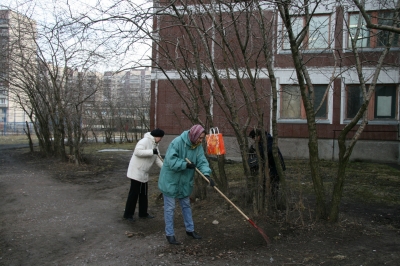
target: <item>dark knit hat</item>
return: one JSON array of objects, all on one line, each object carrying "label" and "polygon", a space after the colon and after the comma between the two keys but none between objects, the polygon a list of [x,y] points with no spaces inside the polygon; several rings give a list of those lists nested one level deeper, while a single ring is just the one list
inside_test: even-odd
[{"label": "dark knit hat", "polygon": [[204,133],[205,133],[205,129],[200,125],[199,124],[192,126],[189,132],[189,138],[192,143],[195,144],[197,140],[203,132]]},{"label": "dark knit hat", "polygon": [[156,129],[155,129],[151,131],[151,135],[154,137],[163,137],[165,133],[164,132],[164,131],[158,128]]}]

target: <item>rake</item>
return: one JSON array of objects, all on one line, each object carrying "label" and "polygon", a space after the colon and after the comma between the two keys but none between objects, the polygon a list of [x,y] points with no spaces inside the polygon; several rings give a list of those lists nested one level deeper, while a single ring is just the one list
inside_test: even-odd
[{"label": "rake", "polygon": [[[264,231],[259,227],[257,226],[253,220],[252,220],[247,216],[228,198],[215,186],[213,188],[226,200],[245,218],[253,227],[257,229],[267,243],[268,244],[270,244],[270,241],[268,237]],[[200,171],[196,166],[196,171],[204,178],[202,179],[206,180],[209,184],[210,182]],[[190,160],[186,158],[186,162],[191,163],[191,161]]]}]

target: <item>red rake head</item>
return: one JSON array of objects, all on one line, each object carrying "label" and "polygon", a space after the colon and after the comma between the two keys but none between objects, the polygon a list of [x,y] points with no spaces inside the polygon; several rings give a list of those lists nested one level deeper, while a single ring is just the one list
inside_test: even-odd
[{"label": "red rake head", "polygon": [[270,242],[270,241],[268,237],[263,230],[256,225],[251,219],[248,219],[248,220],[253,227],[256,228],[263,237],[265,241],[266,241],[269,246]]}]

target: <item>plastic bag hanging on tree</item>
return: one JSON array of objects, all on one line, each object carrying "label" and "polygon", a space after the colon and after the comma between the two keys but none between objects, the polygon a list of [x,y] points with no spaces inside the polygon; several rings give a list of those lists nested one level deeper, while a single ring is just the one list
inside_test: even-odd
[{"label": "plastic bag hanging on tree", "polygon": [[207,153],[210,155],[221,155],[226,153],[225,149],[223,137],[221,133],[219,133],[219,131],[217,127],[213,128],[210,128],[210,134],[206,135],[207,149]]}]

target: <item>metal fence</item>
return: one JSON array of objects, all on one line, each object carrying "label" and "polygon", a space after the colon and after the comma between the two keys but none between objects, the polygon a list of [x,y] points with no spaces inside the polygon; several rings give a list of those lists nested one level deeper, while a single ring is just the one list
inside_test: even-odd
[{"label": "metal fence", "polygon": [[[25,122],[14,122],[10,123],[0,123],[0,135],[12,135],[25,134],[25,132],[27,125]],[[28,124],[30,132],[33,132],[33,124],[30,122],[28,122]]]}]

